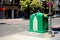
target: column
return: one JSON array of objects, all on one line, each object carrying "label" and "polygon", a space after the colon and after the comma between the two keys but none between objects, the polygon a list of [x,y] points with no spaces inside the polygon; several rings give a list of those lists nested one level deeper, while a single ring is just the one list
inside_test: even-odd
[{"label": "column", "polygon": [[3,0],[2,0],[2,4],[3,4]]},{"label": "column", "polygon": [[5,15],[5,11],[2,11],[3,17],[3,19],[6,18]]},{"label": "column", "polygon": [[14,9],[12,9],[12,20],[14,17]]},{"label": "column", "polygon": [[17,11],[17,18],[18,16],[18,9]]}]

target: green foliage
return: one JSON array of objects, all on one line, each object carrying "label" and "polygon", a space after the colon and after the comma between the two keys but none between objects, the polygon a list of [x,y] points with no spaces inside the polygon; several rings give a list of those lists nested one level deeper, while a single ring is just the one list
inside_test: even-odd
[{"label": "green foliage", "polygon": [[33,0],[30,5],[30,8],[33,10],[38,10],[36,9],[40,7],[40,2],[35,1]]},{"label": "green foliage", "polygon": [[31,0],[20,0],[21,9],[23,10],[30,4]]},{"label": "green foliage", "polygon": [[49,0],[46,0],[47,3]]},{"label": "green foliage", "polygon": [[28,7],[29,6],[31,10],[31,11],[35,10],[40,7],[40,2],[38,2],[35,0],[20,0],[21,10],[25,10],[27,6]]}]

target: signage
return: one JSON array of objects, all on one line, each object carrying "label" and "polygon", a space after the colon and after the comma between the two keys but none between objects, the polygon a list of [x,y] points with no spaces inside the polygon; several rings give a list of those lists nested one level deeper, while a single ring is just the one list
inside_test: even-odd
[{"label": "signage", "polygon": [[38,30],[38,24],[36,16],[35,15],[33,22],[33,30],[36,31]]},{"label": "signage", "polygon": [[7,9],[3,8],[0,8],[0,11],[5,11]]}]

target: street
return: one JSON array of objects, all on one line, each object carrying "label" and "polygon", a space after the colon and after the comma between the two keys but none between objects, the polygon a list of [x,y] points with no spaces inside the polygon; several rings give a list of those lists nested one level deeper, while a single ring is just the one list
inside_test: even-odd
[{"label": "street", "polygon": [[[28,39],[33,40],[60,40],[60,35],[59,37],[60,34],[56,34],[56,36],[52,38],[48,35],[47,34],[43,34],[43,35],[39,33],[32,32],[28,32],[29,24],[29,20],[20,20],[19,22],[21,23],[17,24],[14,24],[10,21],[12,23],[8,24],[9,23],[5,24],[0,24],[0,40],[30,40]],[[57,21],[59,21],[58,24],[59,26],[60,22],[60,18],[52,19],[55,20],[51,22],[53,22],[52,25],[52,26],[56,26],[57,25]],[[6,21],[5,20],[5,22],[6,22]],[[55,25],[55,23],[56,23],[56,24]],[[40,39],[40,37],[41,37],[41,38]]]}]

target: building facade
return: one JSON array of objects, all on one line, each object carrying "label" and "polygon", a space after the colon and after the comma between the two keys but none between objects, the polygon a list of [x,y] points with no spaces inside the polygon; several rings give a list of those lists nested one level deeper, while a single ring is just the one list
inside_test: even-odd
[{"label": "building facade", "polygon": [[3,7],[7,9],[4,11],[3,12],[4,15],[2,16],[5,18],[18,18],[19,16],[18,10],[19,8],[19,1],[21,0],[0,0],[1,2],[0,3],[2,6]]}]

